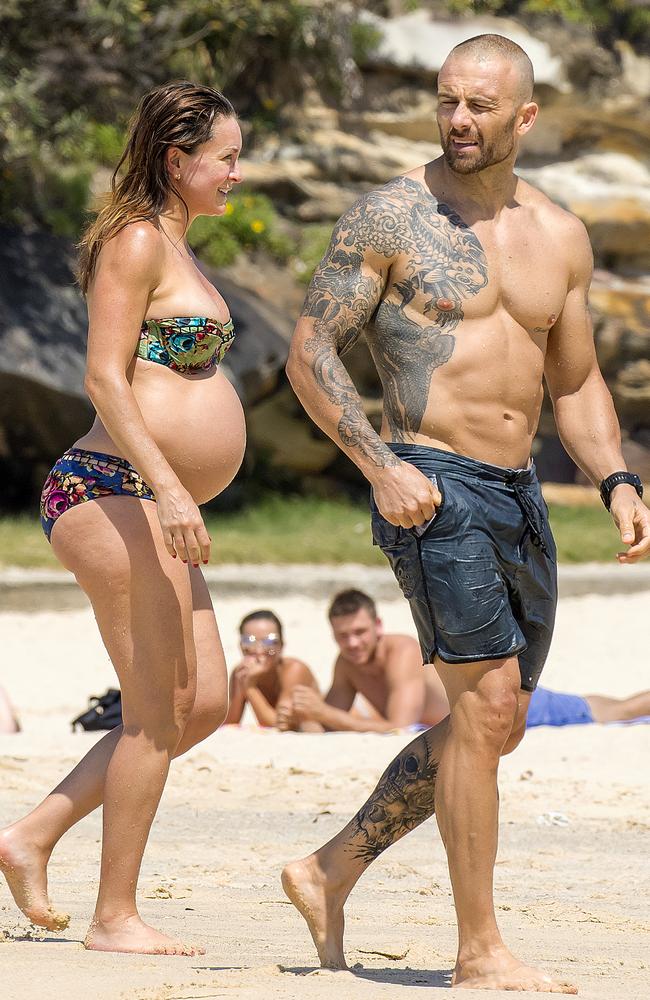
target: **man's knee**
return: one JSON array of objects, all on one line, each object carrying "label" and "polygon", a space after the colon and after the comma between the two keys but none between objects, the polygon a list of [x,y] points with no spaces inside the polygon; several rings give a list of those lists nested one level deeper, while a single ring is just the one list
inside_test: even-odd
[{"label": "man's knee", "polygon": [[485,752],[500,756],[513,732],[518,708],[517,692],[515,686],[509,682],[509,678],[495,676],[483,679],[476,689],[465,692],[459,697],[452,711],[452,725],[457,733],[465,735],[468,741]]},{"label": "man's knee", "polygon": [[522,723],[512,730],[501,751],[501,756],[507,755],[517,748],[524,736],[526,727],[525,718]]}]

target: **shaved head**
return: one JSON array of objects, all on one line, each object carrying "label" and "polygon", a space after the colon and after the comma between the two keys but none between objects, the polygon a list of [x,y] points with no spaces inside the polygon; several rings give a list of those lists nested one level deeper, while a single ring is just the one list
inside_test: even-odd
[{"label": "shaved head", "polygon": [[489,62],[499,59],[503,60],[515,70],[518,80],[516,99],[519,104],[529,102],[532,98],[534,82],[534,74],[531,60],[524,50],[516,43],[504,36],[496,34],[481,34],[461,42],[451,50],[448,59],[456,55],[468,56],[479,62]]}]

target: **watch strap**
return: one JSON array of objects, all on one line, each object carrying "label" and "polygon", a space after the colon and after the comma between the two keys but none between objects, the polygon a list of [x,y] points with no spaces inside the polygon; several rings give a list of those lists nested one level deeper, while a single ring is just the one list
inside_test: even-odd
[{"label": "watch strap", "polygon": [[632,485],[635,489],[639,497],[643,499],[643,486],[640,477],[636,474],[625,471],[620,471],[614,473],[603,479],[600,485],[600,496],[605,507],[609,512],[611,501],[611,493],[616,486],[624,484]]}]

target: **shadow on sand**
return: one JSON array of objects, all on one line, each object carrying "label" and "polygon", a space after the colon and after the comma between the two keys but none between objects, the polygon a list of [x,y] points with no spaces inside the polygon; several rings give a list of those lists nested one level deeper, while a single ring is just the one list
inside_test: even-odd
[{"label": "shadow on sand", "polygon": [[[357,978],[367,980],[371,982],[405,986],[417,986],[425,988],[448,988],[451,984],[451,970],[433,970],[413,969],[409,967],[398,969],[386,967],[380,968],[366,968],[360,965],[356,965],[348,968],[347,973]],[[281,972],[298,976],[304,976],[318,974],[333,976],[340,975],[335,971],[311,967],[295,967],[279,966]]]}]

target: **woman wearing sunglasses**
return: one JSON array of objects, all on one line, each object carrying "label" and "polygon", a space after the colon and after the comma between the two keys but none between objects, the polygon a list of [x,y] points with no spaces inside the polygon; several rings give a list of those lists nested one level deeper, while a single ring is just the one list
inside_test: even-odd
[{"label": "woman wearing sunglasses", "polygon": [[251,613],[242,620],[239,630],[242,659],[231,674],[229,693],[230,707],[224,724],[239,724],[246,704],[250,705],[259,724],[264,727],[278,726],[286,730],[310,731],[316,727],[310,722],[301,723],[292,718],[292,694],[295,687],[307,685],[318,692],[318,685],[309,667],[299,659],[283,656],[283,639],[281,622],[273,612],[266,610],[259,610]]}]

